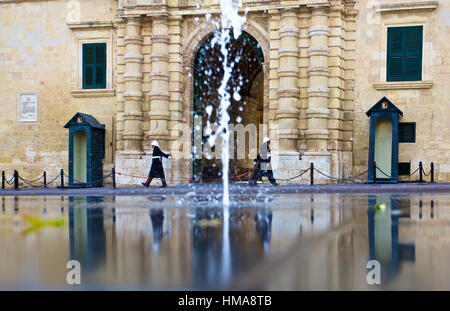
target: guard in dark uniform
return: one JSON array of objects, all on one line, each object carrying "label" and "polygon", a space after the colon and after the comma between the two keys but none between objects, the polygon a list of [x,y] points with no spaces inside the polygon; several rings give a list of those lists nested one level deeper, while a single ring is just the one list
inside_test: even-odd
[{"label": "guard in dark uniform", "polygon": [[256,186],[258,178],[263,176],[267,177],[272,185],[277,186],[278,184],[274,178],[271,164],[270,145],[270,138],[266,137],[263,140],[263,144],[261,144],[257,158],[254,161],[254,173],[250,181],[249,180],[249,185]]},{"label": "guard in dark uniform", "polygon": [[157,141],[154,141],[150,144],[153,146],[152,161],[152,165],[147,179],[145,183],[141,183],[146,187],[150,187],[149,186],[153,178],[160,178],[162,182],[162,187],[167,187],[165,176],[162,164],[162,157],[164,157],[170,159],[170,155],[163,152],[161,150]]}]

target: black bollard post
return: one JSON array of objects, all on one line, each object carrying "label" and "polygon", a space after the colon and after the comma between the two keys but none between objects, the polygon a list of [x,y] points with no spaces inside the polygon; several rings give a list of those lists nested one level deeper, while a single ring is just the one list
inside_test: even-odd
[{"label": "black bollard post", "polygon": [[373,175],[373,182],[376,183],[376,178],[377,168],[376,163],[374,160],[372,167],[373,173],[372,171]]},{"label": "black bollard post", "polygon": [[422,209],[423,203],[421,199],[419,202],[419,219],[422,219]]},{"label": "black bollard post", "polygon": [[419,161],[419,182],[422,183],[423,181],[423,166],[422,161]]},{"label": "black bollard post", "polygon": [[310,185],[314,185],[314,165],[312,162],[310,165]]},{"label": "black bollard post", "polygon": [[15,170],[14,173],[14,189],[17,190],[19,189],[19,175],[17,170]]},{"label": "black bollard post", "polygon": [[114,166],[112,169],[112,175],[113,187],[115,190],[116,186],[115,171],[115,170]]},{"label": "black bollard post", "polygon": [[434,164],[432,161],[430,165],[431,166],[430,171],[431,178],[431,182],[434,182]]},{"label": "black bollard post", "polygon": [[44,171],[43,176],[43,188],[46,188],[46,182],[47,184],[46,179],[46,171]]},{"label": "black bollard post", "polygon": [[64,187],[64,171],[65,170],[61,169],[60,173],[61,183],[60,181],[61,185],[61,189],[65,188]]},{"label": "black bollard post", "polygon": [[5,189],[5,173],[6,172],[2,171],[2,189]]},{"label": "black bollard post", "polygon": [[430,216],[432,220],[434,217],[434,200],[431,200],[430,205]]},{"label": "black bollard post", "polygon": [[14,196],[14,211],[16,214],[19,210],[19,200],[18,196]]}]

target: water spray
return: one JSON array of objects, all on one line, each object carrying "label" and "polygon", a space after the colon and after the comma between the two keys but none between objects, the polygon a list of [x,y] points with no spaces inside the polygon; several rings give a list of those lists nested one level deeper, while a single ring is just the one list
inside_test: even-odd
[{"label": "water spray", "polygon": [[[227,111],[231,104],[230,100],[231,96],[227,89],[228,83],[232,76],[232,71],[236,62],[228,60],[228,51],[227,46],[230,42],[231,38],[230,32],[231,30],[236,41],[242,33],[242,27],[246,21],[246,15],[240,16],[237,11],[242,7],[241,1],[221,0],[221,24],[220,31],[216,32],[215,36],[212,41],[211,45],[219,44],[221,53],[223,58],[222,65],[224,74],[218,91],[220,100],[219,115],[219,123],[214,136],[210,136],[209,142],[212,147],[218,134],[222,134],[222,169],[223,191],[223,206],[229,206],[229,145],[229,126],[230,117]],[[235,89],[233,94],[233,98],[240,98],[239,90]]]}]

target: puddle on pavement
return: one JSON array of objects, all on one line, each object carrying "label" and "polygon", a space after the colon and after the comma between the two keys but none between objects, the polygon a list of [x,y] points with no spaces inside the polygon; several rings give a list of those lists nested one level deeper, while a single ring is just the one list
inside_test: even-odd
[{"label": "puddle on pavement", "polygon": [[[450,209],[448,195],[382,195],[334,196],[317,195],[239,196],[226,213],[217,201],[212,201],[206,196],[92,197],[0,197],[0,289],[225,289],[230,288],[284,290],[321,289],[329,290],[342,289],[450,289]],[[81,265],[81,287],[67,285],[66,277],[69,270],[65,266],[69,260],[78,260]],[[377,260],[381,266],[381,286],[367,285],[368,260]]]}]

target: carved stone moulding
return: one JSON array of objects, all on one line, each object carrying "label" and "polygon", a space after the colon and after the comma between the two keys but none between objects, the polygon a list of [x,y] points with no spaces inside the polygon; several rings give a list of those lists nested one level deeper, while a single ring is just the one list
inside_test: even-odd
[{"label": "carved stone moulding", "polygon": [[125,36],[124,40],[125,44],[136,44],[141,45],[143,42],[143,37],[141,36]]},{"label": "carved stone moulding", "polygon": [[327,56],[329,55],[329,51],[328,47],[312,47],[308,48],[308,55],[311,56]]},{"label": "carved stone moulding", "polygon": [[151,91],[150,90],[149,95],[150,100],[157,100],[168,101],[170,98],[170,96],[169,92],[163,92]]},{"label": "carved stone moulding", "polygon": [[277,91],[278,97],[281,98],[292,98],[290,97],[298,98],[300,94],[300,89],[298,88],[278,88]]},{"label": "carved stone moulding", "polygon": [[307,89],[308,96],[311,97],[327,97],[328,99],[329,91],[330,91],[329,88],[315,88],[311,87]]}]

